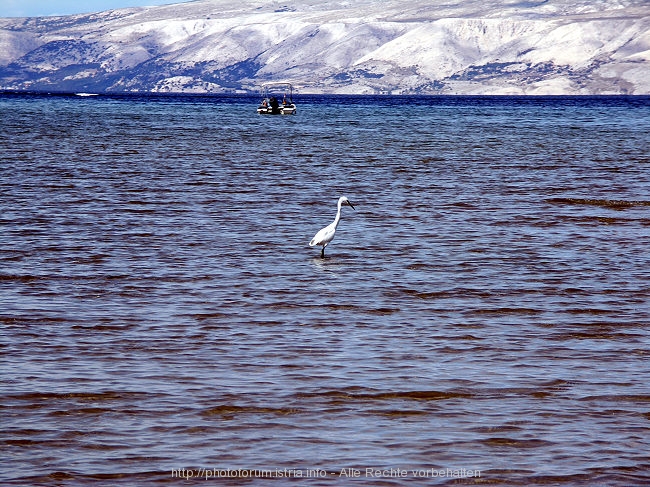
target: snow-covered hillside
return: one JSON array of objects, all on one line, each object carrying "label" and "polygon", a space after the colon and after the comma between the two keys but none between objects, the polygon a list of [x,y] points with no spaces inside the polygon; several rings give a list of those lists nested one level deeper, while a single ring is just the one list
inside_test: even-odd
[{"label": "snow-covered hillside", "polygon": [[301,92],[323,93],[622,94],[650,94],[650,2],[646,0],[468,0],[461,2],[426,0],[199,0],[169,6],[124,9],[74,16],[16,19],[0,19],[0,88],[27,90],[197,92],[256,91],[261,83],[274,80],[291,80]]}]

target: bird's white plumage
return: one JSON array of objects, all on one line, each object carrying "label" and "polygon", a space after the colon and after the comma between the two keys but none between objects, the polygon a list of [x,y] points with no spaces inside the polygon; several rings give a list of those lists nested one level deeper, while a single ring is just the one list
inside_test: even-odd
[{"label": "bird's white plumage", "polygon": [[317,232],[317,233],[310,242],[309,246],[316,246],[320,245],[325,246],[332,240],[335,234],[336,229],[336,225],[332,222],[331,224]]},{"label": "bird's white plumage", "polygon": [[324,249],[333,239],[340,220],[341,212],[341,207],[344,202],[354,209],[354,207],[345,196],[341,196],[338,201],[337,206],[337,213],[334,221],[322,229],[318,231],[309,244],[311,246],[322,246],[321,257],[324,257]]}]

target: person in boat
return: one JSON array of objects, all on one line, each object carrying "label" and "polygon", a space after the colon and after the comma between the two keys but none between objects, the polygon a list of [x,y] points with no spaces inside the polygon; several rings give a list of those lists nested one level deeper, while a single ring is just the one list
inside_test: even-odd
[{"label": "person in boat", "polygon": [[280,112],[279,104],[277,98],[273,96],[273,97],[270,98],[270,102],[271,110],[273,114],[279,114]]}]

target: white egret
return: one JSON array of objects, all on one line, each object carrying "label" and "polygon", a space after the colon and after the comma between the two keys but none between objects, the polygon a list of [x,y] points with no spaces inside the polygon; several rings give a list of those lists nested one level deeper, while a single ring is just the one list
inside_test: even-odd
[{"label": "white egret", "polygon": [[350,207],[355,208],[345,196],[341,196],[338,201],[337,208],[337,213],[333,222],[319,231],[318,231],[309,244],[311,246],[322,246],[321,258],[324,258],[324,252],[325,248],[333,239],[340,220],[341,212],[341,207],[343,203],[347,203]]}]

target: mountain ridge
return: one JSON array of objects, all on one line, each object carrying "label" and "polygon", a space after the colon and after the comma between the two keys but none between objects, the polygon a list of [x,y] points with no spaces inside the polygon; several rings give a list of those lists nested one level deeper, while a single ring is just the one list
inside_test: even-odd
[{"label": "mountain ridge", "polygon": [[406,4],[400,1],[290,0],[282,2],[259,0],[198,0],[191,2],[153,7],[133,8],[59,17],[0,19],[0,89],[108,92],[158,92],[223,93],[254,92],[263,82],[290,80],[304,93],[382,94],[650,94],[650,4],[644,0],[585,1],[581,0],[504,1],[488,3],[472,0],[460,4],[414,0]]}]

